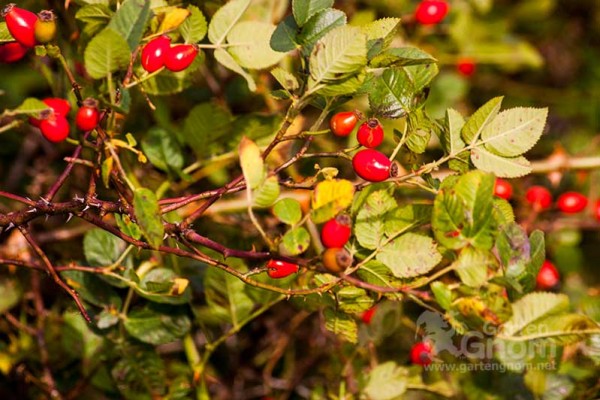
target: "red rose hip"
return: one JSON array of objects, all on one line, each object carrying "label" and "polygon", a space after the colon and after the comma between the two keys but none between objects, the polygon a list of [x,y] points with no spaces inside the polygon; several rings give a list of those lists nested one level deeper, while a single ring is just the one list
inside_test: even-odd
[{"label": "red rose hip", "polygon": [[417,342],[412,348],[410,353],[411,363],[418,365],[426,366],[432,363],[433,351],[433,347],[427,342]]},{"label": "red rose hip", "polygon": [[557,205],[558,209],[564,213],[571,214],[578,213],[582,211],[587,207],[588,201],[587,197],[581,193],[575,192],[567,192],[560,195],[557,200]]},{"label": "red rose hip", "polygon": [[143,48],[141,54],[141,65],[147,72],[151,73],[156,71],[163,67],[165,63],[165,58],[170,49],[170,45],[171,41],[169,37],[162,35],[148,42]]},{"label": "red rose hip", "polygon": [[369,148],[373,148],[378,146],[382,143],[384,136],[384,132],[382,126],[378,120],[373,118],[361,124],[358,130],[357,135],[357,139],[360,144],[365,147]]},{"label": "red rose hip", "polygon": [[[52,110],[51,114],[60,115],[66,117],[70,111],[71,107],[69,102],[67,100],[60,98],[46,98],[41,101],[44,103]],[[29,123],[34,126],[39,128],[42,120],[31,117],[29,119]]]},{"label": "red rose hip", "polygon": [[86,131],[90,131],[96,128],[98,124],[99,120],[99,113],[97,107],[97,101],[93,99],[89,98],[84,101],[82,105],[79,109],[76,116],[76,125],[79,130]]},{"label": "red rose hip", "polygon": [[69,124],[65,117],[61,115],[54,114],[48,118],[41,121],[40,125],[40,129],[43,136],[49,141],[54,143],[58,143],[64,140],[68,137],[70,128]]},{"label": "red rose hip", "polygon": [[542,186],[534,185],[527,190],[525,198],[528,203],[532,204],[533,207],[539,211],[546,209],[550,207],[552,203],[552,196],[548,189]]},{"label": "red rose hip", "polygon": [[181,44],[173,46],[169,49],[165,56],[165,67],[172,72],[176,72],[183,71],[191,65],[198,53],[198,49],[196,46],[189,44]]},{"label": "red rose hip", "polygon": [[321,240],[324,246],[328,248],[335,248],[333,247],[341,248],[347,243],[351,235],[351,220],[349,216],[345,214],[341,214],[336,217],[326,222],[323,226],[321,232]]},{"label": "red rose hip", "polygon": [[472,76],[475,73],[476,67],[475,61],[471,58],[467,57],[463,57],[458,60],[457,67],[458,72],[462,75],[468,77]]},{"label": "red rose hip", "polygon": [[510,200],[512,198],[513,190],[512,186],[509,182],[505,180],[500,178],[496,178],[495,182],[494,191],[494,195],[498,197],[502,198],[506,200]]},{"label": "red rose hip", "polygon": [[8,30],[14,39],[24,46],[28,47],[32,47],[36,45],[35,30],[35,25],[38,19],[37,15],[30,11],[17,7],[13,2],[4,7],[2,11],[2,15],[5,19]]},{"label": "red rose hip", "polygon": [[298,272],[299,266],[296,264],[279,260],[274,260],[272,259],[268,261],[267,265],[268,273],[267,271],[269,277],[276,279],[284,278],[294,273]]},{"label": "red rose hip", "polygon": [[331,117],[330,122],[330,128],[333,134],[337,136],[344,137],[349,135],[354,129],[359,119],[359,117],[356,112],[350,111],[336,113],[336,114]]},{"label": "red rose hip", "polygon": [[362,179],[372,182],[380,182],[389,178],[391,162],[384,154],[376,150],[370,149],[365,149],[356,153],[353,158],[352,162],[354,170]]},{"label": "red rose hip", "polygon": [[361,316],[361,320],[366,324],[370,324],[372,319],[374,315],[376,310],[376,306],[373,306],[373,307],[365,311]]},{"label": "red rose hip", "polygon": [[594,216],[598,222],[599,220],[600,222],[600,200],[597,200],[594,205]]},{"label": "red rose hip", "polygon": [[447,2],[442,0],[423,0],[417,7],[415,14],[415,18],[417,22],[423,25],[432,25],[437,24],[442,21],[448,12],[449,7]]},{"label": "red rose hip", "polygon": [[29,49],[16,41],[12,42],[8,42],[0,45],[0,63],[13,63],[18,61],[22,59],[26,54]]},{"label": "red rose hip", "polygon": [[560,275],[557,269],[551,261],[545,260],[536,278],[536,288],[539,290],[551,290],[556,288],[560,281]]}]

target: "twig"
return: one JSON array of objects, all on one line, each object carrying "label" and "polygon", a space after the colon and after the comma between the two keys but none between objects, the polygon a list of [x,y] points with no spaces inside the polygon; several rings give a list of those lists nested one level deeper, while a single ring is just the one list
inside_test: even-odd
[{"label": "twig", "polygon": [[84,307],[76,292],[63,281],[46,255],[43,251],[37,244],[31,236],[28,230],[23,226],[18,226],[18,229],[42,261],[45,266],[47,271],[58,285],[62,287],[74,300],[81,313],[88,323],[91,323],[91,319]]}]

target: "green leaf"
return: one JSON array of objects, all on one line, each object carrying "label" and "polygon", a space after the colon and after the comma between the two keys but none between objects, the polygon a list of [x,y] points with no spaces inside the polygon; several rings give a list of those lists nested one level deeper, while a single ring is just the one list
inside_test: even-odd
[{"label": "green leaf", "polygon": [[494,153],[504,157],[515,157],[524,153],[533,147],[541,137],[545,125],[548,112],[546,108],[542,109],[530,108],[523,108],[519,107],[503,111],[496,116],[483,130],[481,137],[486,149]]},{"label": "green leaf", "polygon": [[7,22],[0,22],[0,43],[2,43],[14,41],[14,39],[8,30],[6,23]]},{"label": "green leaf", "polygon": [[164,397],[166,386],[166,369],[160,356],[152,349],[145,347],[140,348],[127,348],[122,357],[114,366],[111,371],[112,379],[125,399],[148,399]]},{"label": "green leaf", "polygon": [[35,117],[39,117],[40,113],[45,110],[49,110],[49,107],[45,103],[38,99],[34,98],[26,98],[16,109],[5,114],[12,115],[18,115],[22,114]]},{"label": "green leaf", "polygon": [[360,245],[365,248],[373,250],[379,247],[385,240],[385,233],[386,229],[385,224],[388,219],[385,217],[387,213],[397,207],[397,201],[385,190],[380,190],[372,193],[367,198],[366,202],[357,214],[356,221],[354,227],[354,233]]},{"label": "green leaf", "polygon": [[396,235],[407,229],[421,225],[431,223],[432,206],[425,204],[408,204],[408,205],[397,207],[390,212],[386,214],[384,224],[385,234],[388,238]]},{"label": "green leaf", "polygon": [[208,28],[208,37],[211,43],[216,44],[222,44],[230,31],[238,22],[251,3],[251,0],[231,0],[217,11],[213,16]]},{"label": "green leaf", "polygon": [[333,9],[326,9],[312,16],[296,38],[297,43],[301,45],[303,53],[307,55],[313,50],[315,44],[329,32],[338,27],[345,26],[347,17],[342,11]]},{"label": "green leaf", "polygon": [[297,78],[290,72],[280,67],[276,67],[270,71],[271,75],[275,78],[282,87],[288,91],[292,91],[297,90],[300,86]]},{"label": "green leaf", "polygon": [[155,195],[151,190],[144,188],[137,188],[134,193],[134,198],[133,202],[137,223],[148,242],[153,248],[157,248],[162,244],[164,235],[164,228],[157,199]]},{"label": "green leaf", "polygon": [[236,60],[232,57],[230,53],[223,49],[216,49],[214,53],[214,57],[220,64],[242,76],[247,82],[249,90],[253,92],[256,91],[256,84],[253,77],[238,64]]},{"label": "green leaf", "polygon": [[197,105],[190,111],[184,122],[183,134],[183,138],[200,159],[221,151],[216,145],[220,139],[229,135],[231,131],[231,127],[232,117],[228,110],[213,103],[205,102]]},{"label": "green leaf", "polygon": [[285,198],[280,200],[274,205],[273,210],[274,215],[282,222],[289,225],[295,225],[301,220],[302,216],[302,212],[300,204],[297,200],[290,198]]},{"label": "green leaf", "polygon": [[506,178],[514,178],[523,176],[529,174],[532,170],[529,161],[525,158],[521,156],[510,158],[506,158],[492,153],[481,147],[476,147],[471,150],[471,160],[477,168],[483,171],[492,173],[499,177]]},{"label": "green leaf", "polygon": [[283,19],[277,26],[271,37],[269,42],[272,49],[279,52],[288,52],[294,50],[298,44],[298,32],[299,28],[294,18],[290,15]]},{"label": "green leaf", "polygon": [[402,396],[407,391],[409,380],[409,371],[404,367],[399,366],[393,361],[389,361],[380,364],[369,373],[367,383],[364,392],[370,400],[393,400]]},{"label": "green leaf", "polygon": [[367,38],[368,59],[372,59],[376,55],[387,48],[391,43],[397,30],[400,25],[400,18],[382,18],[369,23],[361,27]]},{"label": "green leaf", "polygon": [[432,225],[435,236],[439,243],[445,247],[452,249],[458,249],[470,245],[477,248],[486,250],[491,248],[494,240],[492,215],[494,176],[480,171],[472,171],[460,177],[457,183],[449,187],[443,187],[438,193],[434,202]]},{"label": "green leaf", "polygon": [[369,102],[372,111],[375,115],[392,119],[401,118],[413,109],[413,98],[416,93],[414,88],[406,72],[403,68],[388,68],[380,75],[368,75],[361,91],[368,94]]},{"label": "green leaf", "polygon": [[430,237],[412,233],[407,233],[386,244],[377,255],[376,259],[388,266],[396,277],[403,278],[411,278],[425,274],[433,269],[442,259],[442,255],[438,252],[436,243]]},{"label": "green leaf", "polygon": [[85,23],[85,26],[83,32],[87,37],[91,37],[102,30],[109,24],[114,13],[107,5],[101,4],[89,4],[79,9],[75,15],[75,18]]},{"label": "green leaf", "polygon": [[256,144],[256,143],[244,136],[239,144],[238,151],[241,168],[247,185],[250,189],[254,189],[260,185],[265,179],[265,173],[264,162],[262,158],[260,149]]},{"label": "green leaf", "polygon": [[125,214],[114,214],[117,225],[122,232],[127,235],[136,239],[141,238],[141,231],[139,227],[136,223],[132,221],[129,215]]},{"label": "green leaf", "polygon": [[141,145],[144,153],[155,167],[165,172],[180,171],[183,166],[184,162],[183,154],[178,142],[175,139],[172,134],[161,128],[156,127],[150,129],[147,135],[142,141]]},{"label": "green leaf", "polygon": [[148,94],[164,96],[181,92],[193,84],[193,71],[197,70],[200,65],[202,65],[204,57],[202,52],[200,52],[189,68],[180,72],[173,72],[165,70],[149,79],[145,80],[142,84],[144,89]]},{"label": "green leaf", "polygon": [[567,311],[569,307],[569,300],[567,296],[563,294],[558,294],[542,292],[535,292],[527,295],[512,304],[513,315],[502,327],[501,333],[505,336],[513,336],[519,333],[528,325],[543,317],[553,314],[563,313]]},{"label": "green leaf", "polygon": [[83,360],[86,362],[92,362],[93,357],[97,355],[104,342],[103,338],[92,330],[90,325],[77,313],[66,311],[61,315],[61,333],[60,337],[64,351],[69,355],[75,358]]},{"label": "green leaf", "polygon": [[355,320],[347,314],[328,308],[324,310],[325,324],[325,328],[329,331],[337,335],[341,338],[352,343],[357,343],[358,339],[358,328]]},{"label": "green leaf", "polygon": [[417,154],[421,154],[424,153],[431,138],[431,133],[433,129],[433,122],[428,118],[423,109],[418,108],[408,115],[409,132],[408,133],[406,143],[408,148],[413,152]]},{"label": "green leaf", "polygon": [[449,310],[451,306],[452,300],[452,292],[450,288],[445,284],[439,281],[435,281],[431,283],[430,287],[435,298],[439,305],[445,310]]},{"label": "green leaf", "polygon": [[353,314],[364,312],[372,307],[375,301],[368,294],[366,290],[352,286],[346,286],[338,291],[336,294],[339,310],[346,313]]},{"label": "green leaf", "polygon": [[181,278],[170,269],[166,268],[154,268],[143,276],[140,283],[133,287],[137,294],[144,298],[156,303],[169,304],[184,304],[189,302],[191,298],[191,290],[188,285],[189,283],[187,279]]},{"label": "green leaf", "polygon": [[464,126],[461,133],[463,139],[467,144],[471,144],[480,137],[483,130],[497,115],[500,109],[503,97],[497,97],[490,100],[476,111],[469,119]]},{"label": "green leaf", "polygon": [[196,43],[201,41],[207,35],[207,22],[205,17],[198,7],[190,5],[186,8],[191,13],[180,26],[178,29],[185,43]]},{"label": "green leaf", "polygon": [[461,137],[461,131],[465,123],[463,116],[457,111],[453,109],[448,109],[446,112],[446,120],[447,130],[445,130],[440,139],[443,147],[447,154],[452,155],[456,154],[465,147],[465,144]]},{"label": "green leaf", "polygon": [[121,35],[127,42],[132,52],[139,44],[144,30],[151,13],[149,0],[125,0],[120,6],[108,26],[113,29]]},{"label": "green leaf", "polygon": [[334,217],[339,213],[347,208],[352,202],[355,189],[353,184],[347,180],[327,180],[317,184],[313,192],[311,203],[311,219],[316,223],[322,223]]},{"label": "green leaf", "polygon": [[106,28],[93,38],[86,47],[84,54],[84,60],[86,69],[91,78],[98,79],[104,78],[108,75],[118,70],[126,69],[130,60],[130,51],[126,40],[117,32],[110,28]]},{"label": "green leaf", "polygon": [[253,206],[261,208],[266,208],[272,206],[279,197],[280,193],[280,189],[279,182],[277,176],[273,175],[264,180],[254,191],[252,194],[253,196]]},{"label": "green leaf", "polygon": [[0,313],[4,313],[8,311],[13,307],[18,304],[21,299],[23,292],[21,284],[19,280],[6,276],[0,276],[0,292],[2,295],[0,298]]},{"label": "green leaf", "polygon": [[252,300],[244,289],[246,285],[238,278],[216,268],[209,268],[206,272],[204,283],[206,300],[211,311],[217,318],[224,322],[231,323],[234,327],[238,326],[251,314],[254,304]]},{"label": "green leaf", "polygon": [[98,228],[94,228],[85,233],[83,244],[84,253],[87,263],[91,266],[109,266],[119,259],[125,247],[125,242],[119,238],[108,232]]},{"label": "green leaf", "polygon": [[363,71],[361,73],[348,77],[340,81],[336,81],[335,83],[331,83],[318,90],[317,93],[322,96],[328,97],[348,95],[352,95],[363,85],[366,75]]},{"label": "green leaf", "polygon": [[189,318],[182,309],[171,307],[158,307],[148,306],[141,309],[135,310],[129,313],[124,321],[124,328],[133,337],[145,343],[155,345],[159,345],[173,342],[184,336],[191,329],[191,322]]},{"label": "green leaf", "polygon": [[522,332],[523,340],[533,336],[550,344],[563,346],[579,342],[585,339],[593,333],[597,334],[600,333],[600,326],[587,316],[578,314],[561,314],[559,315],[551,315],[537,320],[526,327]]},{"label": "green leaf", "polygon": [[244,21],[235,25],[230,31],[227,36],[227,42],[233,46],[228,48],[229,52],[242,68],[255,69],[264,69],[272,66],[280,61],[285,56],[285,52],[278,52],[273,50],[270,46],[269,41],[276,27],[270,23],[255,21]]},{"label": "green leaf", "polygon": [[461,250],[460,254],[457,260],[453,263],[454,269],[463,283],[468,286],[475,287],[479,287],[486,284],[487,281],[488,267],[496,264],[496,259],[489,251],[468,247]]},{"label": "green leaf", "polygon": [[302,27],[313,15],[325,9],[333,6],[334,0],[292,0],[292,10],[294,18],[298,25],[298,26]]},{"label": "green leaf", "polygon": [[309,88],[313,88],[317,85],[323,83],[338,80],[353,74],[366,65],[366,38],[359,28],[344,26],[335,29],[327,34],[315,47],[310,56],[310,75]]},{"label": "green leaf", "polygon": [[414,47],[402,47],[400,48],[391,48],[372,58],[369,64],[374,68],[379,68],[398,67],[415,65],[436,63],[437,61],[433,56],[418,48]]},{"label": "green leaf", "polygon": [[307,250],[310,245],[311,240],[310,235],[307,230],[303,227],[297,227],[289,230],[283,237],[280,246],[280,252],[286,255],[291,256],[295,256],[301,254]]},{"label": "green leaf", "polygon": [[[402,282],[395,277],[389,267],[382,263],[376,260],[371,260],[364,264],[358,269],[357,273],[360,278],[366,282],[381,286],[393,288],[402,286]],[[391,298],[400,299],[401,295],[393,292]]]}]

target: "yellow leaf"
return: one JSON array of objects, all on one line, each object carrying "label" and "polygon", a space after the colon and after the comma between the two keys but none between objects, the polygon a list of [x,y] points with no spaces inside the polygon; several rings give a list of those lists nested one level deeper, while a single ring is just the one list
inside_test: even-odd
[{"label": "yellow leaf", "polygon": [[345,180],[325,180],[317,185],[313,193],[311,209],[312,207],[311,216],[313,221],[317,223],[324,222],[334,217],[339,213],[349,207],[353,199],[355,189],[351,181]]},{"label": "yellow leaf", "polygon": [[179,8],[175,8],[167,12],[160,26],[159,32],[165,32],[173,30],[179,27],[189,15],[190,11],[186,9]]},{"label": "yellow leaf", "polygon": [[262,158],[260,149],[256,143],[244,136],[240,142],[238,152],[239,150],[240,163],[244,177],[249,188],[254,189],[262,183],[264,179],[264,163]]}]

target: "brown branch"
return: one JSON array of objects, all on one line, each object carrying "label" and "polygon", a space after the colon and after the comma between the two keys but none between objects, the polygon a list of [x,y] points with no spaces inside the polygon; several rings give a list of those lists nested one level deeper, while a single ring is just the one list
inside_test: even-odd
[{"label": "brown branch", "polygon": [[19,226],[18,229],[42,261],[45,266],[47,271],[58,285],[62,287],[74,300],[81,313],[88,323],[91,323],[91,319],[84,307],[77,293],[63,281],[46,255],[31,236],[28,230],[23,226]]}]

